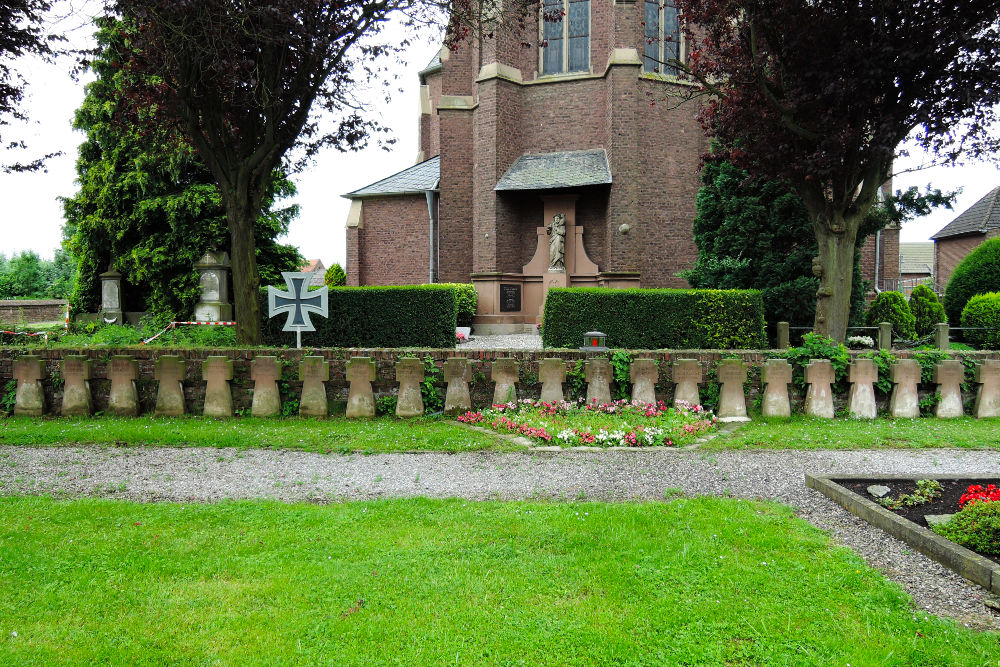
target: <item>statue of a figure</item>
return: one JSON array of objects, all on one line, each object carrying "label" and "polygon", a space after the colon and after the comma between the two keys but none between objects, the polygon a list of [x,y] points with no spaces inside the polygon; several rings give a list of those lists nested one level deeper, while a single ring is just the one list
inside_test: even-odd
[{"label": "statue of a figure", "polygon": [[565,247],[566,225],[566,218],[565,214],[559,213],[554,216],[551,223],[547,227],[547,233],[551,236],[550,241],[550,263],[549,270],[554,271],[565,272]]}]

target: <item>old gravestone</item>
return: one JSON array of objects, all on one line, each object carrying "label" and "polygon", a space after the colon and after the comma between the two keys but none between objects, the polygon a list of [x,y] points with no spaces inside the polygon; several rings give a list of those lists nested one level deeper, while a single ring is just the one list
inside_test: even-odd
[{"label": "old gravestone", "polygon": [[915,418],[919,417],[918,385],[921,377],[921,369],[918,363],[912,359],[901,359],[891,366],[890,376],[894,385],[890,400],[890,415],[895,418]]},{"label": "old gravestone", "polygon": [[613,378],[612,369],[609,359],[604,358],[594,358],[585,362],[585,375],[587,382],[587,393],[586,400],[588,404],[606,405],[612,402],[610,391],[610,384]]},{"label": "old gravestone", "polygon": [[990,418],[1000,416],[1000,361],[994,360],[988,360],[977,365],[975,371],[975,380],[978,385],[973,414],[976,418]]},{"label": "old gravestone", "polygon": [[183,390],[183,383],[186,373],[186,363],[181,357],[174,355],[164,355],[156,359],[154,373],[158,384],[155,415],[160,416],[176,416],[183,415],[185,411],[185,404]]},{"label": "old gravestone", "polygon": [[747,372],[742,360],[738,359],[723,359],[718,363],[717,370],[718,380],[721,386],[717,414],[720,421],[748,421],[743,384],[746,382]]},{"label": "old gravestone", "polygon": [[136,382],[138,378],[138,362],[130,355],[114,355],[110,363],[109,376],[111,380],[111,385],[108,409],[109,414],[117,416],[137,416],[139,412],[138,397]]},{"label": "old gravestone", "polygon": [[874,392],[874,384],[877,380],[877,369],[872,359],[856,359],[849,367],[849,380],[851,384],[848,397],[848,410],[851,417],[858,419],[874,419],[877,415],[877,405]]},{"label": "old gravestone", "polygon": [[199,273],[200,299],[194,309],[194,319],[198,321],[231,321],[233,317],[233,307],[228,301],[228,273],[231,263],[228,254],[224,251],[208,251],[194,264]]},{"label": "old gravestone", "polygon": [[325,384],[329,379],[329,363],[322,356],[304,356],[300,362],[299,371],[299,378],[303,383],[299,407],[299,416],[316,417],[328,417],[329,411]]},{"label": "old gravestone", "polygon": [[15,400],[14,415],[41,416],[45,410],[45,398],[42,381],[46,376],[46,369],[44,361],[36,355],[25,355],[16,359],[13,364],[13,376],[17,382]]},{"label": "old gravestone", "polygon": [[444,408],[445,414],[455,414],[471,410],[471,398],[468,385],[472,372],[471,365],[468,359],[463,357],[454,357],[446,360],[444,364],[444,376],[447,386]]},{"label": "old gravestone", "polygon": [[281,375],[281,368],[276,356],[257,356],[251,363],[251,378],[254,383],[251,415],[257,417],[269,417],[278,415],[281,411],[279,390],[277,383]]},{"label": "old gravestone", "polygon": [[551,405],[565,400],[565,396],[562,384],[566,381],[567,371],[565,360],[557,358],[544,358],[539,363],[539,379],[542,385],[540,401]]},{"label": "old gravestone", "polygon": [[791,413],[788,386],[792,379],[792,368],[788,361],[781,359],[769,359],[763,366],[761,372],[761,381],[764,388],[764,394],[762,400],[762,415],[766,417],[780,417],[785,418],[790,417]]},{"label": "old gravestone", "polygon": [[420,385],[424,378],[424,365],[420,359],[412,358],[405,358],[399,360],[395,365],[396,380],[399,384],[396,412],[396,417],[413,417],[422,415],[425,411],[421,393]]},{"label": "old gravestone", "polygon": [[808,385],[805,403],[805,411],[807,415],[829,419],[834,418],[834,410],[832,392],[832,384],[834,380],[834,372],[831,361],[827,359],[813,359],[805,367],[805,381]]},{"label": "old gravestone", "polygon": [[102,282],[102,292],[101,309],[99,315],[104,324],[124,324],[122,288],[122,274],[109,267],[109,271],[99,275]]},{"label": "old gravestone", "polygon": [[703,380],[703,373],[700,363],[694,359],[679,359],[672,366],[672,379],[675,384],[674,401],[674,406],[677,407],[681,404],[687,404],[693,406],[700,404],[700,399],[698,386]]},{"label": "old gravestone", "polygon": [[654,359],[636,359],[630,365],[630,379],[633,385],[631,400],[635,403],[650,404],[656,404],[655,386],[659,378],[659,370]]},{"label": "old gravestone", "polygon": [[519,362],[513,358],[502,358],[494,361],[491,368],[491,377],[495,383],[493,405],[505,404],[517,400],[516,385],[519,375]]},{"label": "old gravestone", "polygon": [[64,381],[64,386],[61,412],[62,416],[89,416],[92,412],[92,396],[90,384],[91,374],[91,361],[82,355],[66,355],[62,363],[62,373]]},{"label": "old gravestone", "polygon": [[943,360],[934,365],[933,380],[937,386],[940,399],[935,411],[935,416],[939,418],[952,418],[964,416],[961,392],[961,384],[964,379],[964,367],[961,361],[955,360]]},{"label": "old gravestone", "polygon": [[376,368],[374,359],[367,357],[353,357],[346,362],[346,376],[349,383],[349,393],[346,411],[347,418],[375,417],[375,402],[371,383],[376,379]]},{"label": "old gravestone", "polygon": [[230,382],[233,378],[233,361],[223,356],[208,356],[202,363],[202,378],[206,383],[205,399],[203,412],[204,416],[225,418],[233,416],[233,403]]}]

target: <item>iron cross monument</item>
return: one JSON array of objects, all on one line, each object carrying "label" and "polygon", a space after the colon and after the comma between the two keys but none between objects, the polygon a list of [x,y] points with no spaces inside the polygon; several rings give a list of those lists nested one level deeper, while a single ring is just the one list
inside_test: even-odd
[{"label": "iron cross monument", "polygon": [[310,292],[307,287],[315,274],[308,272],[281,272],[288,288],[286,292],[272,286],[268,287],[269,318],[287,312],[288,316],[282,331],[296,331],[297,348],[301,348],[301,333],[315,331],[315,327],[311,322],[309,313],[313,312],[323,317],[328,317],[328,296],[329,290],[326,286]]}]

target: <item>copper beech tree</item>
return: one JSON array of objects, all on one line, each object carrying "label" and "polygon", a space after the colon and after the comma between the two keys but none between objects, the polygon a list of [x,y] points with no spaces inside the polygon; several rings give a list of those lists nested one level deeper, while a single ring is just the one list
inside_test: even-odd
[{"label": "copper beech tree", "polygon": [[391,15],[404,11],[408,21],[424,20],[415,13],[429,11],[415,0],[341,0],[335,3],[316,0],[112,0],[108,9],[136,27],[128,37],[138,55],[123,66],[142,75],[131,78],[136,84],[130,95],[134,123],[155,116],[155,123],[176,123],[214,176],[221,192],[230,232],[237,339],[242,344],[262,343],[258,277],[253,230],[274,170],[289,160],[293,147],[300,159],[308,158],[325,145],[345,149],[363,146],[372,132],[381,129],[364,116],[352,92],[375,73],[373,62],[404,47],[405,43],[378,38]]},{"label": "copper beech tree", "polygon": [[853,261],[859,226],[890,176],[901,146],[907,138],[948,162],[986,156],[1000,145],[996,124],[1000,90],[997,67],[1000,58],[1000,0],[964,0],[960,4],[930,0],[676,0],[687,26],[688,63],[676,63],[701,84],[695,95],[705,95],[700,120],[729,160],[757,175],[787,182],[804,200],[819,247],[812,271],[820,278],[814,330],[842,341],[845,337],[850,306]]}]

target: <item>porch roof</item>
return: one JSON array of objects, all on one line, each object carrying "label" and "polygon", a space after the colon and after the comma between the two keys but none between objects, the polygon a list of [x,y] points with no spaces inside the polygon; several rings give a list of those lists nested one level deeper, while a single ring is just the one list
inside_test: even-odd
[{"label": "porch roof", "polygon": [[534,154],[526,154],[517,159],[495,186],[494,191],[538,190],[612,184],[612,177],[606,151],[601,149]]}]

